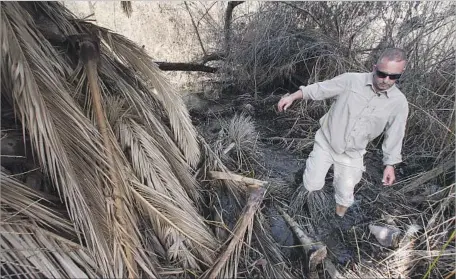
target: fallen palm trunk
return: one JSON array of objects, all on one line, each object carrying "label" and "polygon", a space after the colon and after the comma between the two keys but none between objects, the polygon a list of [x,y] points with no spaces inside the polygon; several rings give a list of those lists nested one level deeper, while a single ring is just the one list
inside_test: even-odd
[{"label": "fallen palm trunk", "polygon": [[316,266],[320,263],[325,259],[327,254],[326,245],[319,243],[314,240],[303,231],[300,227],[297,222],[292,219],[283,209],[276,205],[277,210],[280,212],[300,241],[306,253],[308,260],[308,268],[311,273],[316,270]]},{"label": "fallen palm trunk", "polygon": [[417,189],[417,187],[421,187],[423,184],[432,179],[436,177],[455,166],[455,162],[454,157],[438,166],[433,169],[426,172],[410,183],[406,185],[405,185],[398,191],[401,193],[407,193]]},{"label": "fallen palm trunk", "polygon": [[[225,249],[219,257],[215,263],[209,270],[205,278],[214,279],[220,274],[222,269],[226,264],[227,260],[232,256],[234,249],[239,254],[243,242],[243,238],[248,227],[251,227],[253,223],[255,214],[259,207],[263,199],[265,190],[264,188],[259,187],[252,191],[250,195],[247,203],[244,209],[240,219],[237,224],[229,243]],[[237,269],[237,262],[234,266],[234,269]],[[234,272],[233,276],[238,273]],[[247,243],[251,241],[248,239]],[[228,277],[226,276],[220,276],[223,277]],[[232,272],[236,270],[231,270]]]},{"label": "fallen palm trunk", "polygon": [[251,185],[263,186],[268,184],[268,182],[267,181],[263,181],[247,177],[232,173],[213,171],[209,172],[212,178],[216,179],[227,180],[231,180],[241,182]]}]

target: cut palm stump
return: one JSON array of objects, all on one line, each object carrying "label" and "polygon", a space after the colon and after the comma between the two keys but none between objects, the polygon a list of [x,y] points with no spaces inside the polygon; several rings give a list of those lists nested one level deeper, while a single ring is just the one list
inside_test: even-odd
[{"label": "cut palm stump", "polygon": [[309,236],[299,227],[298,223],[294,220],[280,207],[276,206],[277,210],[281,213],[283,217],[296,235],[300,241],[306,253],[308,261],[308,269],[310,273],[316,272],[316,267],[318,264],[323,262],[327,255],[327,250],[325,245],[321,243],[317,242]]},{"label": "cut palm stump", "polygon": [[[226,264],[228,260],[232,255],[234,251],[239,251],[243,244],[244,235],[245,235],[247,228],[253,224],[254,218],[256,212],[260,206],[264,196],[265,190],[264,188],[259,187],[253,188],[249,196],[248,202],[244,208],[240,218],[237,223],[228,244],[225,249],[220,255],[212,267],[208,271],[207,276],[203,277],[210,279],[215,279],[217,276],[222,278],[227,276],[227,274],[222,274],[225,276],[220,276],[222,269]],[[246,242],[247,243],[251,242],[248,239]],[[234,277],[237,274],[232,274]]]}]

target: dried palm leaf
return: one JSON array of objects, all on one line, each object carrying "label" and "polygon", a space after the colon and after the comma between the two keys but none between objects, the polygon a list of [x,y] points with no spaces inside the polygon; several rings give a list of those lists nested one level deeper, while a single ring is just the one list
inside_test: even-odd
[{"label": "dried palm leaf", "polygon": [[[73,227],[70,221],[46,204],[42,204],[47,201],[42,197],[47,195],[31,189],[9,175],[2,172],[1,177],[2,182],[1,209],[1,241],[3,269],[4,274],[14,274],[30,277],[45,276],[49,278],[75,277],[82,278],[87,278],[100,275],[101,273],[88,249],[70,239],[78,240],[73,231]],[[56,234],[64,234],[65,238]]]},{"label": "dried palm leaf", "polygon": [[266,261],[266,265],[263,265],[263,271],[264,277],[269,278],[294,278],[287,270],[288,266],[287,262],[278,245],[274,240],[271,234],[270,229],[265,221],[263,214],[259,210],[255,217],[253,229],[253,234],[255,238],[256,242],[256,246],[259,251]]},{"label": "dried palm leaf", "polygon": [[[148,134],[145,127],[136,123],[140,120],[130,113],[122,112],[122,102],[114,100],[108,114],[109,118],[115,123],[115,129],[122,147],[130,159],[132,168],[141,184],[145,185],[167,197],[171,198],[170,202],[181,211],[173,218],[177,220],[170,225],[161,218],[151,217],[150,221],[159,240],[165,250],[167,260],[176,262],[184,268],[200,269],[198,262],[202,255],[203,261],[209,260],[205,255],[209,252],[193,248],[193,244],[189,243],[189,240],[183,241],[184,236],[174,228],[185,222],[192,223],[194,227],[184,230],[184,235],[198,230],[201,235],[207,235],[207,239],[203,240],[204,245],[215,251],[217,242],[203,222],[195,207],[194,203],[188,196],[178,179],[174,175],[176,168],[180,168],[182,172],[188,172],[179,177],[187,176],[185,183],[190,184],[192,188],[196,183],[185,167],[185,163],[172,154],[173,149],[164,147],[163,142],[159,142],[158,137],[151,130]],[[174,152],[178,154],[179,150],[175,147]],[[122,117],[115,116],[121,113]],[[170,160],[173,156],[176,160]]]},{"label": "dried palm leaf", "polygon": [[[183,266],[199,270],[201,264],[206,267],[213,262],[215,250],[218,248],[218,242],[213,235],[205,226],[201,217],[196,220],[177,205],[174,200],[150,187],[143,184],[136,180],[132,181],[134,188],[133,193],[137,202],[141,205],[141,209],[151,217],[151,222],[154,226],[154,230],[166,230],[163,232],[157,232],[157,236],[164,245],[165,249],[172,250],[167,252],[170,259],[177,257],[180,259],[187,259],[186,263],[181,263]],[[173,255],[172,252],[174,248],[172,244],[176,244],[175,247],[181,246],[189,254]],[[172,229],[180,233],[180,234],[170,231]],[[169,241],[170,237],[175,239]]]},{"label": "dried palm leaf", "polygon": [[[24,127],[30,134],[42,164],[51,177],[58,190],[62,192],[71,217],[77,227],[81,227],[89,248],[96,256],[96,265],[101,267],[102,276],[124,276],[127,268],[130,275],[155,277],[157,264],[151,254],[145,251],[150,248],[138,228],[139,220],[152,217],[149,213],[135,208],[138,198],[130,183],[133,173],[110,127],[105,127],[108,132],[103,141],[93,124],[93,105],[105,104],[107,98],[119,92],[117,87],[110,86],[108,77],[125,88],[134,89],[121,91],[128,103],[139,112],[138,116],[145,119],[147,130],[137,124],[135,133],[145,140],[157,137],[152,152],[169,154],[171,160],[162,160],[167,168],[160,168],[160,175],[167,174],[154,182],[167,178],[171,183],[160,183],[166,186],[175,185],[168,193],[173,193],[173,197],[187,197],[183,203],[180,215],[188,219],[187,223],[193,223],[204,232],[197,232],[203,236],[202,245],[217,247],[215,239],[209,232],[178,181],[184,181],[190,176],[189,169],[179,148],[183,149],[187,159],[191,157],[194,164],[198,161],[199,149],[188,118],[180,107],[174,107],[174,100],[164,105],[145,85],[136,83],[134,77],[118,74],[125,68],[110,50],[110,57],[102,53],[102,63],[98,80],[102,93],[99,100],[92,101],[88,96],[95,89],[88,90],[87,75],[74,55],[60,56],[57,52],[35,27],[32,17],[44,13],[64,36],[81,32],[90,33],[98,28],[94,25],[78,23],[70,13],[56,3],[16,4],[2,3],[2,21],[2,32],[9,35],[1,44],[7,55],[2,57],[2,76],[11,82],[2,87],[2,94],[10,93],[10,100],[14,102],[24,120]],[[176,234],[165,233],[168,237],[166,243],[171,250],[176,247],[188,249],[196,260],[211,263],[210,253],[196,249],[190,244],[182,245]],[[145,60],[132,63],[149,70],[146,75],[155,75],[153,81],[162,92],[171,89],[166,82],[161,81],[156,68],[149,69]],[[187,192],[192,192],[192,197],[197,197],[196,186],[193,179],[185,182]],[[171,126],[175,128],[176,136],[163,123],[170,119]],[[163,218],[159,218],[157,230],[163,228]],[[178,148],[172,138],[179,138],[181,143]],[[172,176],[170,169],[179,174],[179,180]],[[109,175],[109,170],[114,170],[118,179]],[[115,45],[122,49],[122,40]],[[105,42],[103,51],[109,50]],[[156,127],[159,132],[150,134]],[[180,132],[176,126],[185,127]],[[106,160],[110,156],[114,156],[114,160]],[[83,184],[75,178],[82,178]],[[109,32],[99,29],[109,36]],[[177,114],[170,116],[169,111]],[[155,111],[153,106],[161,108]],[[137,214],[145,214],[142,218]],[[14,52],[14,47],[20,51]]]},{"label": "dried palm leaf", "polygon": [[244,172],[251,170],[258,166],[260,157],[259,148],[261,144],[258,140],[258,134],[254,124],[252,118],[244,113],[236,114],[228,121],[221,121],[221,128],[217,140],[213,143],[213,148],[225,164],[235,171]]},{"label": "dried palm leaf", "polygon": [[311,220],[314,224],[318,224],[320,221],[325,220],[334,215],[333,210],[335,206],[334,200],[330,194],[324,189],[319,190],[310,192],[301,184],[296,191],[291,199],[290,208],[293,214],[303,214],[307,209]]},{"label": "dried palm leaf", "polygon": [[[148,81],[147,86],[151,93],[150,97],[154,98],[161,103],[169,119],[174,138],[177,142],[185,157],[191,166],[195,166],[199,161],[200,156],[198,143],[196,140],[196,131],[191,122],[186,108],[181,97],[175,91],[163,76],[158,67],[144,51],[144,50],[123,36],[110,32],[105,29],[97,28],[101,38],[104,42],[123,63],[137,72],[144,81]],[[147,112],[151,111],[143,104],[137,101],[138,108],[143,109]],[[144,115],[147,120],[149,115]]]},{"label": "dried palm leaf", "polygon": [[237,223],[232,235],[228,241],[224,250],[211,268],[206,271],[203,278],[210,278],[212,279],[217,277],[226,278],[232,278],[237,276],[237,270],[241,256],[241,251],[244,244],[244,236],[247,232],[246,240],[245,242],[249,248],[250,244],[254,219],[255,214],[262,202],[265,192],[264,188],[256,188],[251,193],[248,201]]},{"label": "dried palm leaf", "polygon": [[1,220],[3,222],[19,222],[25,220],[33,220],[38,224],[49,229],[58,229],[68,233],[73,231],[73,226],[69,221],[58,214],[55,208],[54,209],[49,206],[45,206],[40,203],[44,202],[48,202],[44,193],[38,192],[28,187],[21,182],[1,171],[0,178],[2,182],[2,194],[0,198],[2,211]]},{"label": "dried palm leaf", "polygon": [[[185,189],[193,189],[196,184],[194,180],[188,173],[183,162],[179,162],[177,158],[170,160],[173,157],[172,150],[164,151],[165,147],[158,142],[157,137],[150,130],[150,133],[132,119],[124,118],[122,122],[118,124],[116,131],[120,138],[120,144],[124,151],[128,153],[131,161],[132,166],[139,180],[143,183],[152,187],[158,191],[175,199],[178,205],[184,207],[190,212],[195,211],[195,205],[188,195]],[[183,169],[182,173],[186,171],[188,180],[183,185],[173,171],[177,168]],[[175,163],[174,169],[172,163]],[[193,214],[197,215],[197,211]]]},{"label": "dried palm leaf", "polygon": [[2,259],[3,264],[2,267],[3,274],[13,274],[30,278],[42,277],[51,278],[88,278],[99,277],[102,273],[97,267],[88,250],[76,243],[61,237],[51,232],[45,230],[32,223],[25,224],[21,222],[12,224],[4,223],[0,226],[2,231],[1,237]]},{"label": "dried palm leaf", "polygon": [[[118,128],[118,121],[124,122],[130,118],[140,125],[142,129],[159,143],[158,147],[165,157],[170,163],[174,173],[187,193],[198,206],[201,198],[198,189],[198,185],[190,173],[190,168],[178,146],[174,141],[171,130],[164,123],[168,122],[167,117],[159,103],[151,97],[152,93],[147,95],[147,89],[138,78],[127,76],[128,71],[117,61],[112,61],[107,55],[103,55],[101,73],[104,77],[105,88],[109,88],[111,95],[121,92],[123,99],[121,104],[116,105],[111,110],[111,101],[108,101],[107,108],[108,117],[111,124],[123,149],[127,147],[121,138],[122,134]],[[119,95],[117,102],[121,98]]]},{"label": "dried palm leaf", "polygon": [[[28,131],[33,145],[41,164],[49,175],[67,204],[71,220],[74,221],[77,230],[82,232],[90,250],[95,253],[96,262],[106,276],[112,276],[116,274],[111,265],[111,254],[108,250],[106,220],[101,217],[105,215],[105,208],[98,202],[103,195],[100,190],[98,177],[105,175],[99,165],[105,164],[99,137],[95,129],[80,112],[78,106],[69,95],[70,90],[63,79],[66,63],[59,58],[57,53],[48,42],[35,28],[31,16],[16,2],[2,2],[1,19],[3,53],[2,58],[2,75],[6,91],[1,94],[10,94],[10,99],[14,101],[15,107],[24,127]],[[85,180],[84,186],[78,178],[82,176]]]}]

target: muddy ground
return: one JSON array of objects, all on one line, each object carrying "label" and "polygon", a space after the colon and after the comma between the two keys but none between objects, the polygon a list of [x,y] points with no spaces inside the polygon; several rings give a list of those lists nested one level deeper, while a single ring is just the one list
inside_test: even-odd
[{"label": "muddy ground", "polygon": [[[258,142],[262,144],[260,148],[261,159],[255,171],[264,180],[281,180],[295,191],[302,182],[302,175],[305,165],[306,158],[312,149],[314,133],[318,127],[314,124],[322,116],[324,110],[314,111],[310,122],[304,119],[296,121],[300,104],[295,104],[287,113],[278,113],[276,107],[282,94],[278,94],[260,97],[256,100],[248,94],[242,95],[226,94],[216,100],[207,99],[202,95],[188,96],[184,98],[190,110],[193,121],[208,142],[213,142],[220,130],[221,123],[226,123],[236,114],[244,113],[251,116],[258,134]],[[364,181],[356,188],[355,203],[348,211],[345,218],[341,221],[333,221],[334,216],[329,216],[328,221],[321,221],[315,228],[306,228],[316,239],[322,241],[328,246],[329,254],[333,261],[343,265],[349,264],[357,255],[356,247],[363,244],[356,244],[355,234],[361,235],[368,232],[367,224],[380,216],[380,212],[373,212],[372,196],[378,195],[382,187],[381,182],[382,172],[380,155],[375,152],[369,152],[365,158],[367,171],[364,175]],[[283,254],[292,261],[300,261],[303,254],[298,241],[282,217],[270,203],[266,202],[266,206],[264,212],[267,216],[273,237],[281,245]],[[333,172],[331,168],[327,176],[325,190],[329,192],[333,199],[332,180]],[[368,185],[367,181],[377,181],[377,185]],[[295,141],[283,140],[281,138],[295,139]],[[306,130],[305,123],[312,123]],[[290,200],[283,200],[281,204],[285,204]],[[366,245],[365,250],[372,253]]]},{"label": "muddy ground", "polygon": [[[252,167],[256,178],[268,181],[280,181],[284,192],[273,192],[272,198],[264,200],[263,213],[267,218],[271,233],[283,253],[293,267],[300,269],[305,261],[305,256],[299,242],[283,218],[273,206],[278,203],[286,208],[292,195],[302,183],[302,175],[307,157],[313,147],[313,139],[318,128],[318,119],[329,109],[330,103],[323,104],[296,103],[284,113],[278,113],[277,104],[284,92],[260,96],[256,99],[248,94],[237,94],[229,90],[216,99],[203,94],[183,97],[190,110],[193,123],[210,144],[220,136],[220,131],[234,116],[242,113],[250,116],[255,127],[258,156],[258,163]],[[385,188],[381,183],[383,172],[381,148],[382,138],[377,138],[368,146],[364,161],[366,170],[361,181],[355,189],[355,204],[350,207],[342,220],[332,215],[320,220],[309,220],[309,212],[304,209],[300,216],[291,216],[314,238],[327,244],[328,256],[332,262],[346,268],[355,270],[358,262],[368,268],[376,266],[376,262],[389,256],[394,249],[381,246],[369,230],[369,224],[384,225],[389,224],[390,216],[395,216],[392,221],[404,228],[410,221],[407,216],[414,216],[424,210],[422,200],[425,186],[412,198],[418,201],[412,203],[410,197],[400,196],[394,188]],[[396,175],[397,181],[407,179],[429,168],[430,159],[418,158],[397,166]],[[333,173],[332,167],[327,174],[324,190],[334,199],[332,183]],[[328,203],[331,210],[335,203]],[[328,278],[322,274],[319,278]]]}]

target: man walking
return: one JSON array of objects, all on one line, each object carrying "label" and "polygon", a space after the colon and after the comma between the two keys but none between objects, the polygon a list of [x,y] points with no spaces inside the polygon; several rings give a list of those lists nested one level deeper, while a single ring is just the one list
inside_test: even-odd
[{"label": "man walking", "polygon": [[314,146],[306,162],[306,166],[303,176],[303,181],[305,189],[310,192],[323,189],[326,175],[330,167],[334,164],[334,179],[333,184],[335,188],[336,212],[338,216],[343,217],[347,210],[354,202],[354,189],[361,179],[364,168],[363,157],[366,152],[367,144],[384,132],[384,140],[382,145],[384,170],[383,177],[383,185],[390,186],[395,182],[395,171],[394,166],[402,161],[401,152],[408,113],[408,103],[405,97],[395,84],[405,70],[406,62],[406,54],[402,49],[394,48],[389,48],[382,53],[370,73],[346,73],[329,80],[306,86],[300,86],[298,91],[281,99],[278,104],[278,111],[286,110],[295,100],[321,100],[329,98],[337,98],[330,109],[320,120],[320,129],[316,132]]}]

